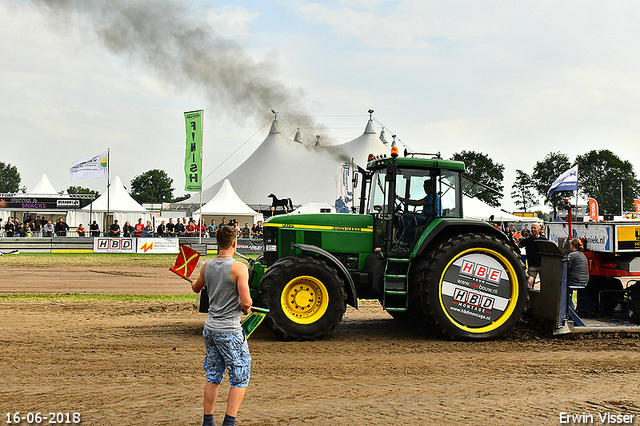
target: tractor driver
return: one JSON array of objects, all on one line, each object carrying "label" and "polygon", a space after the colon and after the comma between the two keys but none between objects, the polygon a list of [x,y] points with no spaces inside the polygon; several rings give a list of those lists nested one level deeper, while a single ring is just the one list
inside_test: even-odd
[{"label": "tractor driver", "polygon": [[[426,179],[423,183],[423,188],[426,195],[422,199],[413,200],[396,195],[397,199],[406,205],[419,206],[423,206],[420,214],[410,213],[403,214],[402,221],[402,230],[400,239],[405,242],[409,242],[414,229],[429,222],[434,215],[433,202],[434,197],[433,192],[432,179]],[[436,194],[435,199],[436,203],[435,216],[441,216],[441,203],[440,196]]]}]

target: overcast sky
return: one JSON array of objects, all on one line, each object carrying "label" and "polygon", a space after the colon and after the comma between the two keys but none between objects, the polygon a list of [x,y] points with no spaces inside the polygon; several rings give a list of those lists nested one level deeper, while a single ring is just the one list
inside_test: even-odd
[{"label": "overcast sky", "polygon": [[[552,151],[567,154],[571,160],[592,149],[608,149],[633,164],[637,174],[640,163],[640,1],[499,1],[355,0],[312,2],[301,0],[241,1],[62,1],[0,0],[0,161],[16,166],[28,191],[45,172],[57,191],[76,184],[104,192],[106,183],[101,180],[70,180],[68,170],[72,162],[111,149],[111,177],[120,176],[125,186],[138,174],[154,168],[164,169],[174,180],[175,195],[184,194],[184,110],[205,109],[204,158],[205,175],[219,167],[204,183],[211,186],[242,162],[265,139],[272,108],[286,124],[284,133],[291,138],[297,125],[308,138],[320,132],[336,142],[346,142],[362,134],[371,108],[377,121],[416,151],[439,152],[446,158],[465,149],[485,153],[505,167],[503,208],[514,210],[509,196],[517,168],[531,174],[534,165]],[[229,161],[220,164],[237,149]]]}]

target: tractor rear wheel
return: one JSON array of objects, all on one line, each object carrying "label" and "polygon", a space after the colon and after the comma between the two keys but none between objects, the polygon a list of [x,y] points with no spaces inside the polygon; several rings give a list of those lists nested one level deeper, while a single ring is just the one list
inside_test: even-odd
[{"label": "tractor rear wheel", "polygon": [[259,298],[260,306],[268,307],[270,312],[265,319],[267,326],[278,336],[285,340],[296,340],[300,341],[315,340],[326,336],[341,322],[346,308],[346,294],[344,281],[335,268],[321,258],[304,255],[297,255],[281,259],[269,267],[261,281]]},{"label": "tractor rear wheel", "polygon": [[516,324],[525,309],[527,293],[525,271],[519,255],[507,242],[485,234],[466,234],[450,239],[417,261],[410,278],[410,294],[412,294],[412,305],[423,314],[436,331],[453,339],[466,340],[494,339],[503,336]]}]

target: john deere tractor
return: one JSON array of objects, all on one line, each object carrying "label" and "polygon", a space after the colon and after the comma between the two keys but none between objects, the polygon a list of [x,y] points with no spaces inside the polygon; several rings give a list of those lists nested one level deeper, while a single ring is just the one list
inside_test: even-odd
[{"label": "john deere tractor", "polygon": [[388,157],[370,159],[366,170],[360,168],[361,194],[358,214],[293,214],[274,216],[264,223],[264,254],[251,266],[250,283],[254,302],[270,311],[264,322],[276,335],[286,340],[314,340],[327,336],[341,321],[348,305],[358,308],[358,299],[377,299],[395,319],[420,324],[451,339],[470,340],[499,338],[514,326],[523,312],[526,301],[526,279],[518,248],[502,232],[486,222],[463,219],[463,163],[422,156],[399,156],[394,152]]}]

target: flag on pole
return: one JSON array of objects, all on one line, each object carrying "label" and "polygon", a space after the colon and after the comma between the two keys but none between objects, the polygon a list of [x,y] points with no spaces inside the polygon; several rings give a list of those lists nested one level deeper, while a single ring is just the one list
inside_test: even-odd
[{"label": "flag on pole", "polygon": [[598,204],[596,200],[592,198],[589,198],[588,200],[589,216],[591,220],[598,221]]},{"label": "flag on pole", "polygon": [[186,136],[185,171],[185,191],[198,192],[202,191],[202,161],[201,157],[202,143],[202,126],[203,110],[196,110],[198,111],[185,112]]},{"label": "flag on pole", "polygon": [[73,180],[83,178],[87,179],[98,178],[108,178],[108,151],[106,151],[93,157],[87,158],[74,162],[69,170],[70,174],[70,179]]},{"label": "flag on pole", "polygon": [[578,165],[576,165],[565,172],[556,179],[551,186],[546,196],[549,197],[554,193],[558,191],[573,191],[577,190],[578,174]]},{"label": "flag on pole", "polygon": [[188,246],[180,244],[180,251],[177,258],[174,266],[168,269],[172,270],[171,271],[184,278],[188,278],[192,274],[194,270],[197,265],[200,255],[200,253],[192,249]]},{"label": "flag on pole", "polygon": [[252,307],[252,312],[240,323],[243,329],[247,338],[249,338],[253,332],[263,321],[269,311],[268,309],[256,307]]}]

